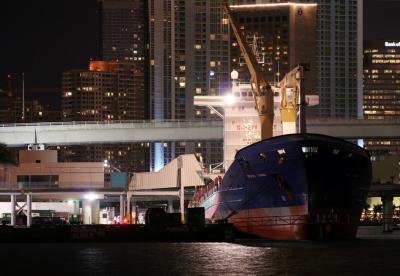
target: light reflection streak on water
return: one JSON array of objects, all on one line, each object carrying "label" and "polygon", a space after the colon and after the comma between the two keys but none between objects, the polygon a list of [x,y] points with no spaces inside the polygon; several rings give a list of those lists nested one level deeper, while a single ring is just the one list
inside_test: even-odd
[{"label": "light reflection streak on water", "polygon": [[[79,264],[79,271],[83,274],[117,275],[121,273],[124,274],[130,271],[129,275],[135,275],[131,272],[147,271],[152,275],[269,275],[276,275],[277,268],[273,261],[274,250],[268,247],[258,247],[227,243],[139,243],[137,244],[121,244],[119,248],[104,246],[103,247],[91,246],[81,249],[76,255],[76,259]],[[136,268],[126,269],[129,264],[136,266]]]},{"label": "light reflection streak on water", "polygon": [[195,264],[192,268],[192,272],[197,275],[221,275],[221,273],[228,275],[253,275],[258,274],[262,271],[269,274],[275,274],[275,272],[272,255],[273,253],[269,247],[257,247],[226,243],[204,243],[200,244],[192,244],[190,252],[186,257],[188,258],[188,262]]},{"label": "light reflection streak on water", "polygon": [[91,272],[93,273],[106,271],[107,264],[111,263],[110,257],[110,253],[106,252],[105,248],[95,247],[90,247],[79,250],[77,253],[76,257],[79,263],[79,270],[83,272]]}]

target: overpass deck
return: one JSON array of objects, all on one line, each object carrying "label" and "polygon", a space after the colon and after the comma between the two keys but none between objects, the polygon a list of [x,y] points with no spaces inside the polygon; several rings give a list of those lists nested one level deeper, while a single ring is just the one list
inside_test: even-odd
[{"label": "overpass deck", "polygon": [[[4,143],[13,147],[24,146],[31,143],[34,143],[36,134],[38,142],[48,145],[68,145],[114,143],[155,142],[184,141],[223,140],[223,124],[222,120],[185,121],[173,120],[169,121],[124,121],[102,122],[69,122],[18,124],[0,124],[0,143]],[[370,139],[400,139],[400,121],[394,120],[369,120],[347,119],[316,119],[307,121],[307,131],[311,133],[318,133],[348,139],[357,139],[361,138]]]}]

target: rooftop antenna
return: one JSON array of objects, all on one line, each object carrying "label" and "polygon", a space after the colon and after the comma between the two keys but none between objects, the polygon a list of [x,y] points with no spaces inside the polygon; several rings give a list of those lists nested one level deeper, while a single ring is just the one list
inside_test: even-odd
[{"label": "rooftop antenna", "polygon": [[45,150],[45,148],[44,144],[42,144],[38,143],[37,138],[37,134],[36,129],[35,127],[34,134],[35,134],[34,137],[34,142],[33,144],[29,144],[28,146],[28,150]]}]

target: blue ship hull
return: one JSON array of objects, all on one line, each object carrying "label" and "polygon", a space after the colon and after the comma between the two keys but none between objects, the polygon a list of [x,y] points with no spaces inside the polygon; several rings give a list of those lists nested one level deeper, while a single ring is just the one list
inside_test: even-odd
[{"label": "blue ship hull", "polygon": [[327,136],[314,134],[292,134],[271,138],[251,145],[237,152],[235,160],[227,171],[220,183],[213,182],[206,186],[197,196],[200,201],[199,205],[205,208],[206,218],[211,222],[226,221],[234,224],[239,231],[267,239],[292,240],[322,238],[330,236],[337,238],[352,238],[356,235],[357,226],[367,195],[371,180],[371,164],[368,152],[362,148],[343,140]]}]

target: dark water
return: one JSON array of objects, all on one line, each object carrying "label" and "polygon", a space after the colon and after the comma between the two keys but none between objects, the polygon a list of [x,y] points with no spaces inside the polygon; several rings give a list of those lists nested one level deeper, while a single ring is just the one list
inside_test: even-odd
[{"label": "dark water", "polygon": [[358,240],[350,242],[270,242],[254,240],[244,240],[234,243],[105,243],[99,244],[89,243],[9,244],[1,244],[0,258],[1,262],[0,275],[136,275],[400,275],[400,240]]}]

